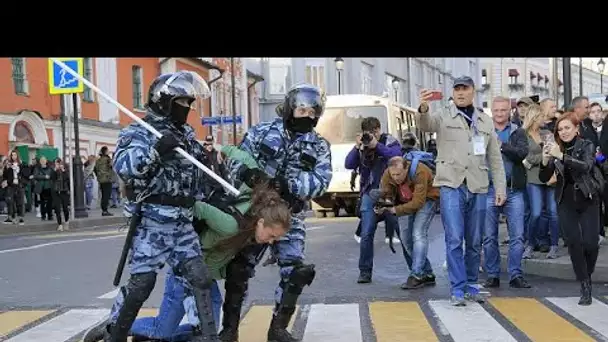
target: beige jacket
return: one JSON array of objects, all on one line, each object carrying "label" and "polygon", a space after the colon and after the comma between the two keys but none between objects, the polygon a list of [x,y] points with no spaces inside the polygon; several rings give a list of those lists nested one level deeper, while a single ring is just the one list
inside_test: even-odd
[{"label": "beige jacket", "polygon": [[473,155],[473,142],[474,130],[468,126],[464,118],[456,112],[456,108],[453,104],[446,108],[442,108],[442,111],[433,113],[417,113],[416,120],[418,127],[425,132],[437,132],[437,146],[438,154],[436,160],[436,174],[433,185],[437,187],[446,186],[457,189],[466,180],[467,188],[473,193],[487,193],[489,184],[488,171],[492,171],[493,183],[496,193],[506,195],[506,181],[504,167],[498,140],[491,117],[486,114],[478,112],[477,125],[479,133],[484,139],[485,155]]}]

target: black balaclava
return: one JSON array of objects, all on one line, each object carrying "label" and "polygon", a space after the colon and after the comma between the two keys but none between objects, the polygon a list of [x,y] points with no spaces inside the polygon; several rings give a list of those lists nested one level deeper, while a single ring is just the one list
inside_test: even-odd
[{"label": "black balaclava", "polygon": [[313,119],[309,117],[295,118],[293,116],[287,120],[286,125],[287,129],[293,132],[298,133],[307,133],[313,130],[317,123],[318,119]]},{"label": "black balaclava", "polygon": [[190,107],[186,107],[177,103],[174,101],[172,104],[171,108],[170,117],[171,121],[178,127],[180,127],[186,124],[188,116],[189,113],[191,108]]}]

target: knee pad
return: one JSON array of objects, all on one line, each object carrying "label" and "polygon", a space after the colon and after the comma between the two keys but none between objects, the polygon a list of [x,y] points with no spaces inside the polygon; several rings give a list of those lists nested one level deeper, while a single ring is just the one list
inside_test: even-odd
[{"label": "knee pad", "polygon": [[286,282],[281,282],[284,284],[283,289],[291,293],[300,294],[305,285],[309,285],[312,283],[315,277],[316,273],[314,264],[298,264],[295,265]]},{"label": "knee pad", "polygon": [[179,274],[190,283],[190,286],[202,289],[208,289],[211,287],[212,281],[210,273],[207,266],[201,257],[196,257],[187,260],[181,263],[178,267],[178,274]]},{"label": "knee pad", "polygon": [[157,273],[155,272],[147,272],[143,273],[135,274],[131,276],[127,285],[127,294],[131,296],[135,299],[139,301],[143,302],[147,300],[155,285]]}]

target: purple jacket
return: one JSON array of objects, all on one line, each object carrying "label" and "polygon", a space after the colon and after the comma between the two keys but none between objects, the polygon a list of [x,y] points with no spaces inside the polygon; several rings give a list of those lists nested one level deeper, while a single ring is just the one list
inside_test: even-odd
[{"label": "purple jacket", "polygon": [[375,150],[376,156],[369,166],[367,162],[362,164],[362,152],[355,147],[350,151],[345,160],[345,168],[352,170],[358,169],[360,176],[360,193],[366,193],[370,190],[379,188],[381,178],[387,166],[388,160],[393,157],[402,155],[401,150],[401,145],[398,140],[393,137],[389,134],[383,134],[376,146]]}]

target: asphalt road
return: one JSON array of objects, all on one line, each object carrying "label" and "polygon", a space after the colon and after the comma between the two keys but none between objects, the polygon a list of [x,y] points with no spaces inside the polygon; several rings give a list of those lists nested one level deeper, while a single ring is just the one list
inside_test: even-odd
[{"label": "asphalt road", "polygon": [[[90,231],[71,232],[0,238],[0,312],[7,311],[52,308],[110,308],[116,292],[111,283],[125,234],[109,227]],[[353,238],[356,222],[348,218],[311,220],[308,224],[306,252],[308,261],[317,265],[317,276],[312,286],[305,289],[300,303],[311,310],[306,304],[348,304],[361,305],[361,326],[368,326],[367,330],[362,328],[363,341],[383,340],[370,328],[371,324],[365,316],[373,309],[361,303],[380,302],[418,302],[427,318],[441,316],[441,309],[430,312],[428,301],[448,299],[449,290],[446,273],[442,267],[444,255],[443,229],[438,218],[433,222],[430,232],[430,259],[437,276],[437,286],[418,290],[403,291],[398,286],[407,279],[408,271],[400,249],[394,255],[385,244],[383,226],[379,227],[375,241],[375,264],[372,284],[357,284],[359,246]],[[534,288],[513,290],[508,288],[508,278],[502,278],[503,286],[498,290],[493,290],[488,294],[493,297],[527,297],[538,298],[546,304],[544,297],[572,297],[578,295],[579,287],[575,282],[536,277],[527,277]],[[278,282],[278,268],[274,266],[258,267],[255,278],[251,283],[247,307],[272,304],[274,292]],[[448,324],[430,323],[432,329],[441,341],[459,341],[457,327],[452,327]],[[155,289],[145,307],[158,307],[162,296],[164,276],[162,271]],[[527,340],[513,324],[504,322],[504,317],[490,310],[492,317],[499,316],[505,330],[512,334],[518,340]],[[602,284],[596,284],[594,296],[600,298],[608,293]],[[575,326],[589,334],[597,335],[597,331],[582,325],[578,320]],[[2,318],[0,314],[0,342],[2,339]],[[296,324],[294,330],[302,332],[303,326]],[[471,342],[484,339],[469,338]],[[314,325],[309,317],[307,325]],[[299,315],[309,315],[308,311]],[[14,336],[14,331],[7,336]],[[126,272],[123,281],[127,279]],[[569,321],[575,320],[569,316]]]}]

